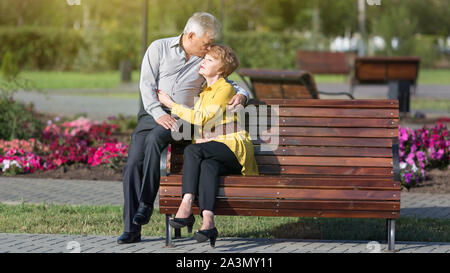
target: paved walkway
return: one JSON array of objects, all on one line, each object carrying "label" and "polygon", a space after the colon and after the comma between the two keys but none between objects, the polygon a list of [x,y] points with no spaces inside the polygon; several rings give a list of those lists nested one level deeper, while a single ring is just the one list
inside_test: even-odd
[{"label": "paved walkway", "polygon": [[[218,238],[214,249],[207,243],[200,244],[190,238],[174,239],[175,247],[171,248],[164,247],[164,238],[158,237],[143,237],[141,243],[121,245],[115,244],[117,236],[99,236],[32,234],[0,234],[0,253],[33,253],[67,253],[71,252],[92,253],[361,253],[386,252],[387,246],[376,242],[358,241],[293,240],[289,239],[256,239],[234,238]],[[450,243],[400,242],[396,242],[396,249],[398,253],[450,253]]]},{"label": "paved walkway", "polygon": [[[378,251],[384,252],[387,244],[383,243],[360,241],[340,241],[269,239],[226,238],[219,238],[214,249],[210,248],[209,243],[198,244],[190,238],[175,239],[175,248],[164,248],[164,238],[158,237],[143,237],[142,243],[126,245],[119,245],[115,243],[117,236],[97,236],[37,234],[10,234],[0,233],[0,253],[9,252],[70,252],[77,251],[90,253],[101,252],[122,252],[189,253],[246,253],[304,253],[308,252],[319,253],[356,253]],[[44,203],[83,205],[123,205],[122,186],[121,182],[102,181],[64,180],[17,178],[0,177],[0,203],[16,204],[23,201],[27,203]],[[425,218],[450,218],[450,195],[446,194],[437,195],[433,194],[402,193],[401,216]],[[396,250],[403,253],[411,252],[420,253],[450,253],[450,243],[428,242],[396,242]]]}]

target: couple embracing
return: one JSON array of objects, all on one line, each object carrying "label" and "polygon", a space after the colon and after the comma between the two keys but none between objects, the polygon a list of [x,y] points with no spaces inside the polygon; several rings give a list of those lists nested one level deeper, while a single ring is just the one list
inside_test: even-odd
[{"label": "couple embracing", "polygon": [[[124,233],[118,238],[117,243],[122,244],[139,242],[141,238],[141,226],[149,223],[160,184],[160,163],[161,153],[173,139],[172,132],[178,130],[177,119],[184,121],[183,125],[192,124],[200,129],[213,120],[220,119],[219,123],[225,126],[236,121],[234,115],[225,115],[227,107],[234,108],[245,105],[249,98],[248,93],[241,87],[226,78],[239,66],[239,60],[233,50],[227,46],[214,43],[220,33],[218,22],[212,14],[196,13],[187,21],[184,31],[180,36],[157,40],[150,44],[144,56],[141,69],[140,86],[141,99],[137,126],[132,135],[126,164],[123,171],[124,211]],[[214,209],[220,176],[231,174],[258,175],[258,170],[254,156],[253,145],[247,131],[239,129],[225,135],[211,135],[195,134],[192,141],[184,150],[182,185],[182,202],[174,218],[169,219],[169,224],[175,228],[187,227],[191,229],[195,220],[192,211],[192,204],[197,197],[203,220],[201,228],[193,235],[198,242],[208,241],[214,246],[218,233],[214,223]],[[200,98],[194,103],[196,97]]]}]

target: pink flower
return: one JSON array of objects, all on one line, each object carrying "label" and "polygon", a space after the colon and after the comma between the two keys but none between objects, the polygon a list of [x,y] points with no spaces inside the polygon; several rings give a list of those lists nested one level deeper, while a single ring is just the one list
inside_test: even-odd
[{"label": "pink flower", "polygon": [[414,160],[415,154],[411,152],[407,157],[405,161],[410,165],[414,165],[415,164]]},{"label": "pink flower", "polygon": [[408,140],[409,136],[408,131],[405,129],[401,127],[399,129],[399,138],[400,142],[406,142]]}]

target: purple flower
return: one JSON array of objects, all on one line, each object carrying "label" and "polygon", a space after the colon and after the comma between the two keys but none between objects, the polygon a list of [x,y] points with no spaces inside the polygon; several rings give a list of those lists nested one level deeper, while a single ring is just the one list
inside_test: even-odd
[{"label": "purple flower", "polygon": [[407,184],[409,184],[411,180],[412,176],[412,174],[410,173],[406,173],[405,176],[405,180]]},{"label": "purple flower", "polygon": [[433,153],[434,158],[438,160],[440,160],[442,157],[444,153],[444,150],[443,149],[439,149],[437,152]]}]

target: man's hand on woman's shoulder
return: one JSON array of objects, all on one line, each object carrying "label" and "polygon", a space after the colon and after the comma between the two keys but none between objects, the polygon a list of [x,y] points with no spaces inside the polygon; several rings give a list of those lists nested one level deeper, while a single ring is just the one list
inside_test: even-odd
[{"label": "man's hand on woman's shoulder", "polygon": [[234,112],[240,109],[240,107],[244,107],[247,101],[247,97],[245,95],[241,94],[237,94],[232,97],[233,98],[229,101],[228,105],[229,104],[228,108]]}]

